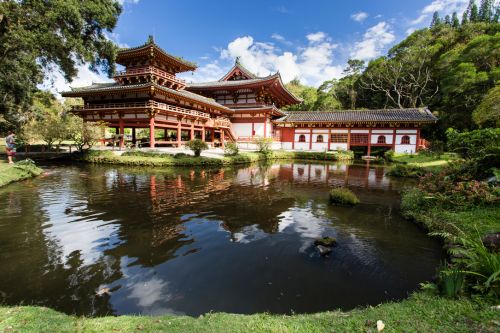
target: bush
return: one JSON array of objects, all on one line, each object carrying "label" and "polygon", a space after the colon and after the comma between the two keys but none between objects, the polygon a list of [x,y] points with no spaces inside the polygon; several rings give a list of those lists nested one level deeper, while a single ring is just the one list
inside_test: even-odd
[{"label": "bush", "polygon": [[393,162],[394,157],[395,153],[393,150],[389,150],[384,153],[384,158],[389,162]]},{"label": "bush", "polygon": [[361,202],[353,192],[346,188],[334,188],[336,189],[332,189],[329,193],[330,203],[334,204],[343,205],[355,205]]},{"label": "bush", "polygon": [[184,153],[176,153],[174,156],[174,158],[179,159],[177,158],[182,158],[189,157],[189,155]]},{"label": "bush", "polygon": [[262,153],[266,154],[270,152],[271,150],[271,145],[273,141],[272,138],[269,138],[259,137],[254,139],[254,143],[257,145],[258,149],[259,152]]},{"label": "bush", "polygon": [[200,156],[202,151],[205,150],[207,150],[209,148],[206,142],[203,141],[199,139],[195,139],[186,143],[186,147],[193,151],[195,157],[199,157]]},{"label": "bush", "polygon": [[238,154],[239,152],[239,148],[237,144],[233,142],[228,142],[230,143],[227,143],[224,149],[224,155],[227,156],[234,156]]},{"label": "bush", "polygon": [[391,166],[388,172],[387,171],[387,175],[397,177],[403,177],[416,178],[424,176],[426,172],[423,168],[417,166],[402,164],[397,164],[392,166]]}]

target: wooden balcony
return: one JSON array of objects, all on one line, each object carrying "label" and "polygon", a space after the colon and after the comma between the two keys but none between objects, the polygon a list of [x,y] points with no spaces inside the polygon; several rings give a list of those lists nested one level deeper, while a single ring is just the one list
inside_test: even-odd
[{"label": "wooden balcony", "polygon": [[83,106],[74,106],[71,110],[75,112],[90,111],[120,110],[142,110],[152,108],[162,110],[179,114],[192,116],[200,118],[204,118],[209,119],[210,115],[201,111],[193,110],[167,104],[154,101],[148,101],[146,102],[113,103],[95,104],[90,104]]},{"label": "wooden balcony", "polygon": [[133,68],[122,71],[116,73],[115,77],[119,77],[139,75],[144,75],[153,74],[158,76],[164,79],[178,84],[184,86],[186,85],[186,81],[182,79],[178,78],[174,75],[162,70],[151,66],[147,66],[149,67]]}]

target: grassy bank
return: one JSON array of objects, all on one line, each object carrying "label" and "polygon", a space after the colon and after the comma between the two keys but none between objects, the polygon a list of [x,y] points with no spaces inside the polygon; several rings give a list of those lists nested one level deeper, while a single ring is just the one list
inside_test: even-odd
[{"label": "grassy bank", "polygon": [[24,160],[16,163],[12,165],[4,162],[0,163],[0,187],[16,181],[18,181],[26,179],[40,175],[43,169],[37,168],[35,164],[29,161]]},{"label": "grassy bank", "polygon": [[303,160],[313,160],[330,161],[349,160],[353,158],[352,152],[330,152],[326,153],[320,152],[296,152],[274,151],[266,154],[255,152],[243,153],[233,156],[225,156],[221,158],[195,157],[184,154],[171,154],[152,152],[126,152],[120,156],[114,154],[110,151],[90,151],[78,158],[85,162],[109,164],[118,164],[136,166],[152,166],[156,167],[171,166],[223,166],[245,164],[262,161],[284,160],[288,159]]},{"label": "grassy bank", "polygon": [[446,166],[451,162],[456,161],[459,159],[455,154],[447,153],[439,154],[419,153],[417,154],[393,154],[389,159],[393,164],[388,171],[388,175],[398,177],[404,177],[417,178],[429,172],[439,172],[442,168]]},{"label": "grassy bank", "polygon": [[5,332],[169,332],[308,332],[377,332],[376,322],[381,319],[385,325],[384,332],[494,332],[498,327],[495,321],[498,317],[498,311],[491,309],[490,305],[473,301],[468,299],[450,300],[446,298],[431,296],[420,291],[405,301],[386,303],[378,306],[344,312],[339,311],[311,314],[287,316],[262,314],[248,315],[240,315],[221,313],[210,313],[197,318],[182,316],[129,316],[90,318],[70,316],[42,307],[0,307],[0,331]]}]

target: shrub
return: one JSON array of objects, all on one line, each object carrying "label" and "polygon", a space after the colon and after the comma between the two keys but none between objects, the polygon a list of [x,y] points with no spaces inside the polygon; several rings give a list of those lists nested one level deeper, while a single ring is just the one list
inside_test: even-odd
[{"label": "shrub", "polygon": [[199,157],[200,156],[202,151],[205,150],[207,150],[209,148],[206,142],[203,141],[199,139],[195,139],[186,143],[186,147],[193,151],[195,157]]},{"label": "shrub", "polygon": [[262,153],[266,154],[270,152],[271,150],[271,145],[273,141],[272,138],[269,138],[259,137],[254,139],[254,142],[257,146],[259,152]]},{"label": "shrub", "polygon": [[393,150],[389,150],[384,153],[384,158],[389,162],[393,162],[395,152]]},{"label": "shrub", "polygon": [[176,153],[174,156],[174,158],[179,159],[177,158],[182,158],[189,157],[189,155],[184,153]]},{"label": "shrub", "polygon": [[330,200],[330,203],[334,204],[343,205],[355,205],[359,203],[360,203],[360,201],[354,193],[350,190],[346,188],[337,188],[330,190],[329,196]]},{"label": "shrub", "polygon": [[388,172],[387,171],[387,175],[397,177],[405,177],[416,178],[424,176],[426,172],[423,168],[417,166],[401,164],[397,164],[392,166],[391,166]]},{"label": "shrub", "polygon": [[446,297],[455,298],[458,296],[464,284],[464,277],[465,277],[464,273],[456,268],[451,268],[447,269],[441,269],[439,273],[439,279],[438,284],[440,292]]},{"label": "shrub", "polygon": [[227,143],[224,149],[224,152],[225,156],[234,156],[238,154],[239,152],[239,148],[237,144],[233,142],[228,142],[230,143]]}]

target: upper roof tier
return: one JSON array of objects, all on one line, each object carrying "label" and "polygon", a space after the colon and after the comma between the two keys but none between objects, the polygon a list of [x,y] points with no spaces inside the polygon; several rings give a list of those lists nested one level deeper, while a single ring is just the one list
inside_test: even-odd
[{"label": "upper roof tier", "polygon": [[197,68],[196,64],[172,55],[168,53],[156,44],[152,36],[149,37],[146,43],[137,47],[120,49],[117,54],[116,63],[126,66],[126,67],[135,62],[144,59],[153,58],[160,62],[166,63],[173,73],[179,73],[189,71],[193,71]]},{"label": "upper roof tier", "polygon": [[278,100],[280,101],[279,106],[280,107],[293,104],[298,104],[302,102],[302,100],[291,93],[284,85],[279,72],[265,77],[259,77],[252,73],[241,64],[237,57],[234,65],[227,74],[217,81],[197,83],[189,83],[186,89],[194,92],[206,95],[211,95],[215,92],[220,91],[228,92],[243,89],[265,89]]}]

